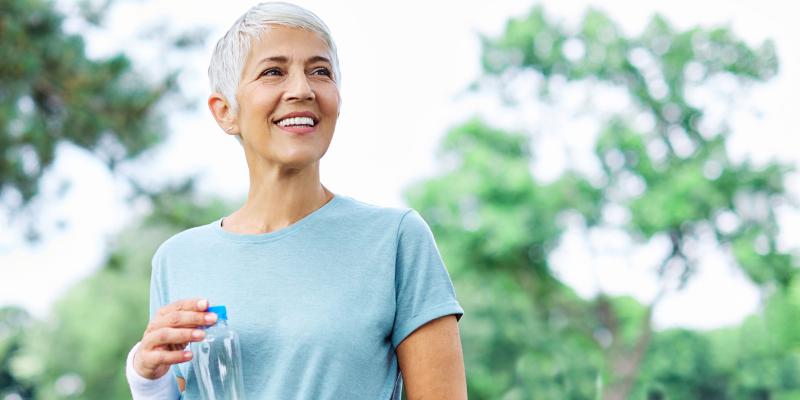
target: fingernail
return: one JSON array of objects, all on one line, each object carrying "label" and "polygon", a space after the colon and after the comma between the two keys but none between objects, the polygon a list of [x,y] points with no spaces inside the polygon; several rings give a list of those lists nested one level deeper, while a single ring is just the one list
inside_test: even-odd
[{"label": "fingernail", "polygon": [[201,330],[194,330],[192,333],[192,335],[193,337],[198,339],[203,337],[204,336],[204,332]]},{"label": "fingernail", "polygon": [[215,321],[217,319],[217,315],[214,313],[207,313],[205,316],[205,320],[210,323]]},{"label": "fingernail", "polygon": [[207,309],[208,305],[207,300],[203,299],[204,300],[199,300],[197,303],[197,305],[199,309],[203,310]]}]

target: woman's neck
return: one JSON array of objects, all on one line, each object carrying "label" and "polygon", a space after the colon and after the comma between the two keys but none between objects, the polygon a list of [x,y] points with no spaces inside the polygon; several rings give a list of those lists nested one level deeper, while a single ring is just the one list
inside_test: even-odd
[{"label": "woman's neck", "polygon": [[288,173],[263,174],[259,176],[251,175],[250,188],[246,203],[238,210],[224,218],[223,225],[226,231],[244,234],[255,234],[272,232],[286,227],[298,221],[321,207],[333,198],[333,194],[320,183],[318,164],[303,171]]}]

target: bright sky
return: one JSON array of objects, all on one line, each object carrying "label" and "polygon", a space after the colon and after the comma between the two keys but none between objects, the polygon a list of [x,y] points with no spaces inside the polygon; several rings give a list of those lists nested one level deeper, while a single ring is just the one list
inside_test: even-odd
[{"label": "bright sky", "polygon": [[[522,122],[503,119],[491,97],[456,98],[479,73],[477,32],[497,36],[508,18],[526,13],[533,4],[518,0],[468,1],[338,2],[320,1],[297,1],[319,15],[331,29],[339,49],[343,78],[343,105],[334,140],[322,164],[322,181],[333,190],[374,204],[403,207],[402,190],[414,182],[438,173],[434,150],[448,128],[477,113],[499,125],[534,130]],[[247,190],[247,172],[240,146],[217,128],[204,106],[208,92],[205,71],[213,44],[253,2],[236,1],[216,2],[142,0],[120,3],[106,22],[111,31],[91,36],[88,44],[91,55],[100,56],[124,49],[142,66],[157,70],[165,65],[185,67],[182,83],[198,112],[174,112],[169,122],[170,140],[153,157],[152,168],[132,171],[152,183],[203,172],[200,190],[233,199],[243,199]],[[66,220],[68,228],[60,232],[50,229],[45,242],[36,248],[23,245],[16,225],[0,233],[0,304],[21,304],[39,316],[73,283],[93,272],[102,261],[108,240],[135,216],[122,200],[125,194],[99,162],[73,147],[60,147],[57,162],[44,182],[44,193],[54,193],[60,179],[73,180],[72,189],[62,202],[38,208],[42,221]],[[746,111],[735,115],[731,125],[736,133],[728,149],[738,157],[748,156],[762,162],[774,157],[800,166],[797,135],[790,133],[791,105],[799,105],[800,49],[795,44],[800,28],[780,2],[711,1],[600,1],[594,7],[605,10],[629,34],[639,33],[653,12],[661,12],[679,29],[730,23],[735,33],[754,46],[769,37],[776,41],[781,65],[780,76],[740,99]],[[645,302],[656,292],[651,269],[658,259],[661,243],[655,242],[644,248],[634,247],[621,235],[610,232],[589,237],[575,229],[568,231],[553,258],[557,274],[587,298],[601,290],[614,294],[630,294]],[[758,294],[714,247],[696,250],[710,255],[688,289],[665,300],[655,312],[655,325],[709,328],[736,323],[758,308]],[[563,116],[545,121],[535,173],[541,177],[556,176],[566,161],[557,145],[586,146],[580,135],[595,127]],[[166,57],[155,49],[137,45],[139,31],[163,24],[171,31],[200,26],[211,29],[206,48],[193,57]],[[546,11],[568,24],[578,22],[591,1],[543,1]],[[800,218],[797,213],[783,213],[785,246],[800,247]],[[799,180],[795,175],[790,185],[797,192]],[[58,1],[66,8],[72,7],[69,1]]]}]

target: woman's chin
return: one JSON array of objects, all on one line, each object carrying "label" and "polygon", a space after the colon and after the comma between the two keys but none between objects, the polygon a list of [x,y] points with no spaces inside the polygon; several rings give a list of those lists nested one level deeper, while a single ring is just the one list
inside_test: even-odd
[{"label": "woman's chin", "polygon": [[318,148],[312,148],[312,146],[299,146],[290,148],[272,149],[274,151],[260,151],[250,146],[246,146],[246,158],[250,167],[265,168],[269,168],[277,166],[281,169],[288,170],[300,170],[314,166],[318,167],[320,159],[326,154],[327,148],[322,151]]},{"label": "woman's chin", "polygon": [[285,169],[299,170],[320,165],[319,164],[320,157],[315,154],[296,154],[291,156],[282,157],[271,162],[273,164],[279,165]]}]

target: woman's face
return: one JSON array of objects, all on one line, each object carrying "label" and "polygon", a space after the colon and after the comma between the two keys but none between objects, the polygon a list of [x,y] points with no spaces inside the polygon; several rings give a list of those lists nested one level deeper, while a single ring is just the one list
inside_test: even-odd
[{"label": "woman's face", "polygon": [[[267,162],[299,169],[318,161],[326,152],[331,142],[339,112],[340,102],[339,90],[334,80],[329,48],[318,34],[310,31],[278,25],[270,25],[259,41],[254,42],[243,69],[237,96],[239,106],[237,124],[243,140],[246,153],[250,153]],[[304,113],[298,118],[286,118],[295,113]]]}]

